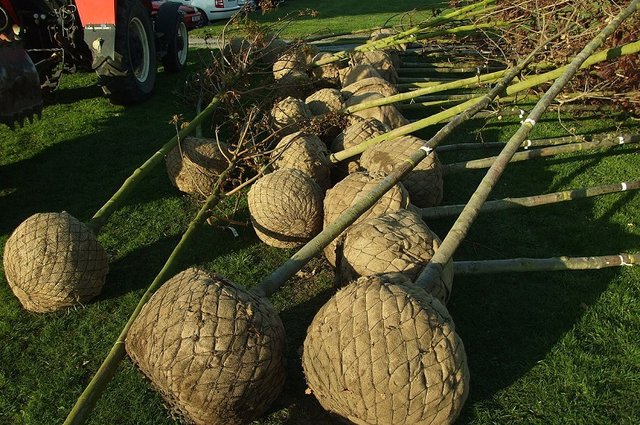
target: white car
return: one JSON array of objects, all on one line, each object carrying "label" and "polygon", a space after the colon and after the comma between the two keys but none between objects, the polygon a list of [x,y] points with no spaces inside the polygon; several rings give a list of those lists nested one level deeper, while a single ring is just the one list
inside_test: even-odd
[{"label": "white car", "polygon": [[183,4],[188,5],[199,10],[207,20],[205,21],[211,21],[230,18],[236,13],[247,3],[252,4],[254,0],[180,0]]}]

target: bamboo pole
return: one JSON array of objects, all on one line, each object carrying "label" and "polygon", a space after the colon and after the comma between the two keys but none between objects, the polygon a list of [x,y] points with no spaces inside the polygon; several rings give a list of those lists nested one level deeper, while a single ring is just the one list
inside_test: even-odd
[{"label": "bamboo pole", "polygon": [[[616,137],[609,140],[602,140],[590,142],[580,142],[564,145],[547,147],[538,149],[533,149],[522,152],[515,153],[509,162],[511,163],[524,161],[532,159],[549,157],[561,154],[586,151],[632,144],[637,144],[640,140],[640,135],[627,135],[629,134]],[[443,165],[442,171],[444,175],[455,174],[467,170],[488,168],[496,162],[498,156],[491,157]]]},{"label": "bamboo pole", "polygon": [[612,20],[598,35],[593,38],[571,62],[536,105],[517,131],[511,138],[497,159],[488,171],[476,190],[427,266],[423,270],[416,280],[415,284],[428,290],[437,282],[445,266],[449,262],[460,243],[466,236],[470,227],[479,213],[480,209],[497,183],[517,149],[527,137],[539,119],[554,99],[588,59],[621,24],[628,17],[634,13],[640,4],[640,0],[632,0],[627,7]]},{"label": "bamboo pole", "polygon": [[584,257],[568,257],[564,256],[540,259],[541,258],[522,258],[495,260],[469,261],[454,261],[454,271],[455,275],[471,275],[501,273],[524,272],[542,272],[576,270],[590,270],[614,267],[633,266],[640,264],[640,255],[636,254],[631,254],[624,253],[615,255]]},{"label": "bamboo pole", "polygon": [[[575,189],[524,197],[507,198],[485,202],[478,212],[485,213],[500,211],[517,208],[529,208],[582,199],[585,199],[609,194],[633,191],[640,189],[640,180],[619,183],[596,186],[587,188]],[[423,219],[428,220],[459,215],[463,210],[466,204],[457,204],[453,205],[446,205],[419,209]]]},{"label": "bamboo pole", "polygon": [[263,280],[253,291],[259,296],[267,297],[273,293],[308,262],[352,224],[379,199],[413,169],[418,164],[443,140],[456,128],[472,117],[476,113],[488,105],[498,94],[502,92],[512,79],[522,71],[533,58],[538,48],[522,62],[510,70],[498,84],[483,97],[482,101],[466,109],[442,128],[427,142],[404,162],[396,166],[379,184],[366,194],[356,203],[347,209],[332,223],[299,250],[287,261]]},{"label": "bamboo pole", "polygon": [[[362,153],[369,147],[383,141],[406,135],[447,120],[469,107],[474,105],[481,101],[483,97],[478,97],[425,118],[397,128],[379,136],[367,140],[351,148],[331,154],[329,158],[331,162],[336,163],[340,161]],[[640,50],[640,40],[625,45],[592,54],[585,60],[580,60],[581,68],[586,68],[606,60],[636,53]],[[515,94],[557,78],[573,67],[568,65],[549,72],[531,77],[507,87],[504,93],[508,96]],[[396,95],[349,107],[343,111],[349,113],[395,102],[410,99],[406,92]]]}]

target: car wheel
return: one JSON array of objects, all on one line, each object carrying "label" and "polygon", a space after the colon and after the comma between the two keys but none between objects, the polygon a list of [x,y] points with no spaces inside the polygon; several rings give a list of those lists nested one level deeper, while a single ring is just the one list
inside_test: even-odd
[{"label": "car wheel", "polygon": [[114,59],[107,59],[96,71],[100,77],[103,90],[114,104],[129,104],[142,102],[150,97],[154,90],[157,70],[155,42],[153,28],[149,13],[139,0],[119,0],[117,4],[115,47]]}]

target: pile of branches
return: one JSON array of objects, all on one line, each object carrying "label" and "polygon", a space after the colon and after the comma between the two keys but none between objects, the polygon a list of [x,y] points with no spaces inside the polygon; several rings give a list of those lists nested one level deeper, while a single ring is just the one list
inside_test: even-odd
[{"label": "pile of branches", "polygon": [[[498,3],[497,16],[499,20],[516,23],[508,27],[500,29],[501,37],[500,44],[506,56],[513,58],[520,52],[528,52],[543,39],[551,40],[546,50],[539,55],[538,62],[554,67],[567,62],[578,53],[580,48],[609,22],[625,6],[626,2],[611,0],[600,1],[552,0],[500,0]],[[640,56],[636,54],[619,58],[600,65],[594,69],[582,71],[564,92],[581,93],[580,98],[595,103],[613,103],[627,110],[636,116],[640,114]],[[636,14],[628,19],[605,44],[606,48],[638,40],[640,36],[640,17]]]}]

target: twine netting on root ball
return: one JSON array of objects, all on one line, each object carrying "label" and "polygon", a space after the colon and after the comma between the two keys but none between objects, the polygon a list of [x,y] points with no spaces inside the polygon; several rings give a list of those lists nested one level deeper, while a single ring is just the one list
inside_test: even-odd
[{"label": "twine netting on root ball", "polygon": [[[342,243],[341,256],[337,259],[339,280],[344,284],[361,276],[368,276],[385,273],[398,272],[405,275],[410,279],[414,279],[419,275],[423,268],[431,259],[442,243],[438,237],[422,220],[419,214],[409,210],[400,210],[377,217],[368,218],[352,226],[347,230]],[[449,297],[453,282],[453,265],[450,259],[444,268],[437,283],[430,293],[445,305]]]},{"label": "twine netting on root ball", "polygon": [[[372,176],[363,172],[351,174],[338,183],[331,189],[327,191],[324,201],[324,225],[325,227],[335,221],[340,214],[360,200],[364,196],[372,189],[377,186],[384,177],[382,176]],[[405,188],[401,184],[397,184],[383,195],[372,207],[358,218],[354,224],[366,219],[383,215],[387,213],[409,207],[410,203],[408,194]],[[336,239],[324,249],[325,256],[331,265],[335,266],[336,254]]]},{"label": "twine netting on root ball", "polygon": [[368,93],[372,92],[381,94],[386,97],[397,95],[399,93],[395,86],[394,86],[385,80],[379,77],[369,77],[357,81],[342,88],[341,92],[345,98],[350,98],[364,93]]},{"label": "twine netting on root ball", "polygon": [[283,138],[272,152],[271,156],[274,161],[274,168],[279,169],[289,168],[299,170],[303,172],[317,183],[321,187],[323,191],[330,187],[331,183],[330,172],[330,163],[328,159],[328,149],[318,136],[312,134],[300,132],[296,132]]},{"label": "twine netting on root ball", "polygon": [[48,312],[86,303],[99,294],[104,284],[108,268],[108,257],[92,232],[86,225],[67,213],[37,213],[28,218],[17,227],[7,241],[3,258],[4,270],[10,287],[25,309],[36,312]]},{"label": "twine netting on root ball", "polygon": [[[340,80],[340,73],[341,65],[344,63],[339,61],[323,65],[313,67],[311,71],[314,77],[318,79],[325,80],[333,84],[339,84]],[[324,59],[334,56],[330,53],[326,52],[320,52],[313,58],[313,62],[317,62]]]},{"label": "twine netting on root ball", "polygon": [[173,185],[183,192],[199,197],[205,198],[211,194],[212,189],[220,174],[228,167],[229,149],[224,143],[219,143],[212,139],[188,137],[170,151],[166,159],[166,167],[168,175]]},{"label": "twine netting on root ball", "polygon": [[126,341],[126,350],[134,362],[151,381],[175,412],[198,425],[214,425],[245,424],[263,414],[279,394],[285,381],[284,358],[285,333],[284,328],[277,312],[266,299],[261,299],[221,277],[192,268],[180,273],[169,280],[152,296],[130,328]]},{"label": "twine netting on root ball", "polygon": [[303,351],[303,365],[309,388],[324,408],[356,424],[449,424],[455,421],[467,397],[469,388],[469,373],[463,343],[455,331],[454,322],[445,307],[435,298],[397,273],[362,278],[337,292],[317,313],[308,329]]},{"label": "twine netting on root ball", "polygon": [[[378,106],[358,111],[349,116],[352,123],[358,120],[351,117],[368,118],[375,118],[393,129],[409,124],[409,122],[399,111],[394,104]],[[345,104],[348,107],[360,104],[364,102],[370,102],[381,99],[384,99],[385,96],[374,92],[367,92],[348,98]]]},{"label": "twine netting on root ball", "polygon": [[[436,153],[432,152],[417,165],[402,181],[409,193],[413,204],[420,207],[428,207],[437,205],[441,202],[443,194],[443,177],[441,164]],[[366,150],[361,156],[360,162],[362,167],[371,173],[381,172],[388,173],[398,164],[408,159],[412,153],[424,146],[424,140],[411,136],[404,136],[399,138],[384,141]]]},{"label": "twine netting on root ball", "polygon": [[281,169],[262,177],[253,185],[248,194],[248,202],[252,223],[258,237],[268,245],[279,248],[291,248],[300,246],[321,231],[323,215],[323,191],[316,182],[300,170],[292,169]]},{"label": "twine netting on root ball", "polygon": [[340,78],[341,86],[345,87],[358,81],[369,78],[378,78],[383,79],[379,72],[375,68],[368,64],[357,64],[340,70]]},{"label": "twine netting on root ball", "polygon": [[390,54],[384,51],[376,50],[378,51],[355,52],[352,57],[353,64],[358,64],[371,65],[381,76],[385,80],[391,83],[397,83],[398,75],[395,68],[393,59]]},{"label": "twine netting on root ball", "polygon": [[[390,131],[389,127],[378,120],[373,118],[367,118],[354,122],[350,125],[334,139],[331,145],[331,152],[337,152],[351,148],[365,141]],[[356,172],[360,169],[359,155],[349,159],[348,161],[342,161],[336,165],[342,172],[345,175]]]},{"label": "twine netting on root ball", "polygon": [[273,119],[275,127],[280,130],[280,134],[286,135],[298,131],[303,123],[305,121],[312,117],[312,114],[308,106],[302,100],[289,96],[275,104],[270,112]]},{"label": "twine netting on root ball", "polygon": [[305,99],[305,103],[313,115],[322,115],[327,113],[340,111],[345,105],[339,90],[330,88],[325,88],[317,91]]}]

